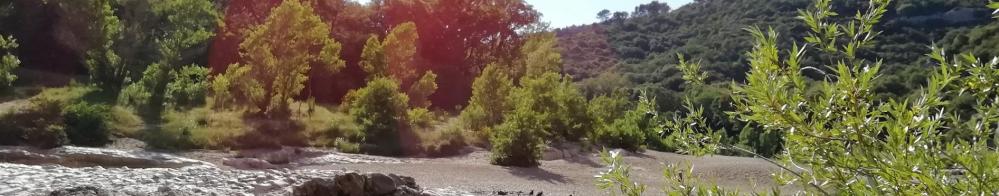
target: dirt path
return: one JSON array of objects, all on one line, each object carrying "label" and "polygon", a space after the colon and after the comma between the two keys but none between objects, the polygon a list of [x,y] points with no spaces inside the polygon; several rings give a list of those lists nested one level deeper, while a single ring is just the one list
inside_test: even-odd
[{"label": "dirt path", "polygon": [[[453,188],[483,195],[495,195],[500,191],[543,191],[545,195],[607,195],[594,187],[594,175],[605,168],[599,164],[599,160],[596,156],[583,157],[573,160],[544,161],[539,168],[522,168],[494,166],[488,163],[488,152],[479,151],[462,157],[435,159],[425,159],[399,164],[382,164],[378,163],[325,165],[307,166],[301,169],[343,169],[370,172],[393,173],[415,177],[421,186],[439,188]],[[693,157],[661,152],[648,151],[641,154],[632,154],[625,157],[625,162],[633,165],[632,174],[633,179],[648,185],[647,195],[659,195],[662,185],[662,164],[674,164],[691,163],[694,169],[694,173],[728,188],[733,188],[742,191],[764,191],[773,184],[769,174],[778,169],[763,160],[749,158],[720,156],[706,157]]]}]

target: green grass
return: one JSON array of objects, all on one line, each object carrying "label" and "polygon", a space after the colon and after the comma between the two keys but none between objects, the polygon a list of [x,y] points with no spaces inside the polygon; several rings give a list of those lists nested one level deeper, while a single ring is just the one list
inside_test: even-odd
[{"label": "green grass", "polygon": [[147,142],[161,143],[156,146],[168,149],[190,147],[188,148],[222,149],[230,147],[233,139],[244,134],[250,129],[243,120],[243,112],[239,111],[216,111],[205,107],[201,107],[185,111],[168,111],[164,116],[164,124],[157,130],[149,130],[150,134],[146,136]]},{"label": "green grass", "polygon": [[323,106],[316,106],[314,110],[309,114],[306,103],[296,103],[292,105],[294,113],[292,120],[302,125],[303,128],[302,133],[309,139],[308,143],[313,146],[324,147],[337,147],[343,151],[350,151],[362,140],[364,133],[360,126],[356,124],[353,117],[343,112]]}]

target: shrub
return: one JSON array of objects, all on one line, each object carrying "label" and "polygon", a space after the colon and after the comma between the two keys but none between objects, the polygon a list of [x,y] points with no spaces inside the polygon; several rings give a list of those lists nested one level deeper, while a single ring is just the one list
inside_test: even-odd
[{"label": "shrub", "polygon": [[643,112],[629,111],[622,118],[614,120],[611,124],[605,125],[599,129],[595,135],[595,140],[596,142],[612,148],[621,148],[630,151],[637,151],[641,150],[643,144],[646,140],[646,135],[644,132],[643,127],[640,126],[646,118]]},{"label": "shrub", "polygon": [[0,145],[26,145],[41,148],[52,148],[70,143],[62,124],[62,111],[63,106],[60,102],[50,99],[33,99],[28,107],[23,109],[0,115],[0,136]]},{"label": "shrub", "polygon": [[338,151],[345,153],[359,153],[361,152],[360,147],[360,145],[356,143],[343,138],[336,138],[334,142],[334,145]]},{"label": "shrub", "polygon": [[110,119],[111,106],[100,104],[93,104],[85,102],[78,102],[67,107],[63,113],[64,117],[64,122],[66,126],[66,133],[72,144],[84,146],[102,146],[110,142],[111,134],[107,123]]},{"label": "shrub", "polygon": [[417,127],[422,128],[429,127],[434,120],[434,115],[428,109],[424,108],[415,108],[407,111],[407,119],[409,127]]},{"label": "shrub", "polygon": [[410,104],[411,107],[430,107],[431,105],[429,98],[438,88],[437,83],[436,85],[437,75],[429,71],[412,85],[408,91],[408,93],[411,99]]},{"label": "shrub", "polygon": [[540,164],[539,160],[543,149],[543,138],[550,125],[546,120],[546,115],[531,110],[525,107],[518,107],[515,111],[507,115],[506,120],[494,130],[490,138],[492,145],[492,151],[491,160],[492,164],[505,166],[534,167]]},{"label": "shrub", "polygon": [[588,111],[592,116],[596,124],[600,126],[612,123],[614,120],[621,118],[631,109],[629,106],[630,104],[625,91],[621,89],[618,89],[609,94],[600,95],[590,100],[588,104]]},{"label": "shrub", "polygon": [[195,65],[191,65],[181,68],[180,70],[172,71],[171,76],[174,80],[168,84],[166,93],[167,103],[175,107],[187,108],[204,104],[209,85],[208,79],[209,69],[207,68]]},{"label": "shrub", "polygon": [[363,142],[364,136],[364,132],[352,116],[345,113],[332,111],[324,107],[315,107],[314,111],[309,115],[302,115],[291,118],[297,122],[304,125],[304,134],[310,139],[309,144],[313,146],[332,147],[339,147],[339,143],[348,142],[355,145],[360,142]]},{"label": "shrub", "polygon": [[438,157],[455,155],[459,153],[461,149],[468,145],[463,127],[459,124],[457,119],[452,119],[452,120],[434,129],[417,132],[421,140],[421,147],[426,155],[434,157]]},{"label": "shrub", "polygon": [[587,110],[586,100],[570,82],[568,78],[563,78],[558,73],[550,72],[538,76],[537,78],[527,77],[522,81],[523,87],[518,89],[511,95],[510,100],[515,102],[517,108],[524,108],[540,114],[543,117],[542,122],[548,123],[547,128],[542,132],[546,136],[556,140],[569,141],[577,141],[583,137],[592,129],[592,119]]},{"label": "shrub", "polygon": [[651,100],[644,92],[637,105],[632,109],[625,112],[622,117],[614,120],[608,124],[598,128],[595,134],[595,142],[613,148],[622,148],[631,151],[636,151],[641,150],[644,144],[650,145],[658,149],[663,149],[663,140],[656,126],[659,118],[654,100]]},{"label": "shrub", "polygon": [[399,131],[404,127],[408,97],[399,91],[399,84],[390,78],[380,77],[374,79],[368,83],[366,87],[352,91],[346,97],[349,113],[365,132],[365,142],[378,146],[371,153],[386,155],[401,155]]}]

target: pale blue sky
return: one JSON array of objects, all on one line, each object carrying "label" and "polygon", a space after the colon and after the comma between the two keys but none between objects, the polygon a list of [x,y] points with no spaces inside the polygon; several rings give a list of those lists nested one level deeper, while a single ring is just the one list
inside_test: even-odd
[{"label": "pale blue sky", "polygon": [[[595,14],[604,9],[612,11],[626,11],[631,12],[638,5],[651,2],[654,0],[525,0],[530,4],[534,5],[535,9],[543,13],[544,16],[541,20],[550,22],[552,27],[558,28],[572,25],[589,24],[597,21]],[[659,0],[659,2],[667,3],[671,8],[675,9],[692,1],[693,0]],[[368,0],[356,0],[360,2],[368,2]]]},{"label": "pale blue sky", "polygon": [[[613,12],[618,11],[625,11],[632,12],[637,5],[653,2],[650,0],[526,0],[531,4],[545,16],[541,20],[551,22],[552,27],[563,27],[572,25],[589,24],[597,21],[596,14],[603,9],[607,9]],[[674,9],[691,2],[693,0],[659,0],[659,2],[666,3]]]}]

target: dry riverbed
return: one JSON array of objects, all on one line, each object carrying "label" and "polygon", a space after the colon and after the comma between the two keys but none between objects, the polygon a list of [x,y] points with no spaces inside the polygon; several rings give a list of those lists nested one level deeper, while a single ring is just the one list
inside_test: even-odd
[{"label": "dry riverbed", "polygon": [[[7,157],[0,156],[0,195],[44,195],[51,191],[81,186],[95,186],[138,195],[167,191],[197,195],[288,195],[292,187],[312,178],[328,178],[351,171],[361,172],[389,173],[413,177],[426,193],[434,195],[495,195],[542,192],[546,195],[607,195],[594,187],[594,174],[605,169],[594,154],[579,155],[567,158],[545,161],[537,168],[500,167],[488,164],[489,151],[474,150],[465,155],[447,158],[395,158],[339,153],[318,149],[307,149],[309,156],[304,158],[294,158],[287,164],[268,165],[269,169],[239,169],[222,164],[240,156],[240,152],[198,151],[173,154],[145,152],[139,149],[102,148],[98,149],[69,147],[45,151],[24,149],[17,147],[3,147]],[[638,154],[625,153],[625,161],[633,166],[632,177],[639,182],[650,185],[647,194],[654,195],[661,189],[663,164],[692,164],[695,174],[726,187],[747,191],[761,191],[773,184],[768,174],[778,169],[759,159],[720,156],[706,157],[694,157],[651,151]],[[19,150],[31,155],[46,161],[25,161],[9,155],[11,150]]]}]

